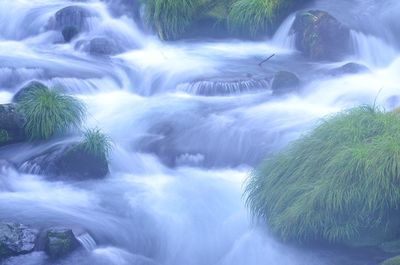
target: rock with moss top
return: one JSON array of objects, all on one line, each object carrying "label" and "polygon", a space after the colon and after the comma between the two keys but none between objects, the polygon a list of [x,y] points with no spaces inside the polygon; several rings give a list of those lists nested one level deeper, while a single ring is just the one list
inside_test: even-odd
[{"label": "rock with moss top", "polygon": [[53,259],[61,258],[71,253],[79,247],[80,245],[74,234],[72,230],[67,228],[61,227],[55,227],[57,228],[52,228],[47,231],[45,237],[45,251],[48,256]]},{"label": "rock with moss top", "polygon": [[64,178],[77,180],[96,179],[105,177],[109,171],[108,162],[105,157],[97,156],[88,152],[78,143],[73,143],[71,144],[60,144],[51,147],[41,153],[34,156],[23,162],[19,166],[20,170],[25,172],[45,175],[57,179]]},{"label": "rock with moss top", "polygon": [[315,10],[298,13],[292,27],[292,30],[296,37],[296,48],[305,54],[304,55],[313,60],[338,60],[347,54],[350,50],[350,31],[348,27],[344,25],[328,13],[323,11]]},{"label": "rock with moss top", "polygon": [[26,140],[24,129],[24,118],[18,111],[14,104],[4,104],[0,106],[0,146],[15,143]]},{"label": "rock with moss top", "polygon": [[38,235],[38,231],[30,228],[24,225],[15,223],[0,223],[0,260],[10,257],[29,253],[35,250]]},{"label": "rock with moss top", "polygon": [[48,89],[47,86],[40,82],[36,81],[32,81],[20,88],[18,92],[13,96],[12,101],[12,102],[17,103],[19,103],[24,96],[35,90],[43,89],[44,90]]},{"label": "rock with moss top", "polygon": [[386,260],[379,265],[400,265],[400,256],[396,256],[396,257],[389,259]]},{"label": "rock with moss top", "polygon": [[286,71],[280,71],[275,74],[273,79],[271,88],[273,92],[274,95],[280,95],[296,91],[298,90],[300,83],[300,81],[298,77],[294,73]]}]

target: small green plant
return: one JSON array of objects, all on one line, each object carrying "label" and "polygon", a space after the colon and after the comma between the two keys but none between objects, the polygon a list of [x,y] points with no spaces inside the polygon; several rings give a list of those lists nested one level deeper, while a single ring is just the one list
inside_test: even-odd
[{"label": "small green plant", "polygon": [[112,142],[110,138],[99,129],[95,128],[96,129],[88,129],[88,130],[84,132],[83,139],[79,146],[86,152],[89,154],[99,158],[109,159],[108,158],[112,148]]},{"label": "small green plant", "polygon": [[396,256],[396,257],[386,260],[379,265],[400,265],[400,256]]},{"label": "small green plant", "polygon": [[385,240],[389,241],[396,233],[400,219],[398,213],[400,202],[400,115],[393,112],[386,112],[375,107],[364,106],[345,111],[329,118],[307,135],[293,143],[281,152],[265,160],[249,179],[246,189],[247,203],[254,216],[266,222],[271,230],[283,240],[306,242],[322,241],[335,243],[364,244],[363,237],[369,236],[371,242]]},{"label": "small green plant", "polygon": [[48,139],[58,133],[63,133],[69,129],[74,128],[78,128],[81,124],[85,115],[85,106],[77,99],[75,97],[64,94],[58,90],[55,90],[47,88],[43,88],[26,91],[18,101],[18,109],[24,116],[26,120],[25,125],[25,131],[28,137],[32,140]]},{"label": "small green plant", "polygon": [[7,131],[3,129],[0,129],[0,144],[4,143],[10,140],[11,139]]}]

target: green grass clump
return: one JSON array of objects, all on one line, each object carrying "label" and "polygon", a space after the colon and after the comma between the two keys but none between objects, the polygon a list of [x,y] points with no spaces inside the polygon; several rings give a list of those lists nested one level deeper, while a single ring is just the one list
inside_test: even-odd
[{"label": "green grass clump", "polygon": [[85,115],[85,106],[77,99],[71,96],[66,95],[59,91],[46,88],[29,90],[24,93],[18,101],[18,108],[24,116],[26,120],[25,126],[24,126],[26,134],[31,140],[43,140],[48,139],[58,133],[63,133],[69,129],[76,128],[80,126]]},{"label": "green grass clump", "polygon": [[265,35],[274,31],[278,27],[285,17],[295,10],[295,8],[311,0],[236,0],[231,7],[228,17],[228,27],[232,33],[248,37],[253,37]]},{"label": "green grass clump", "polygon": [[104,159],[108,159],[110,153],[112,148],[112,143],[110,138],[99,129],[95,128],[96,129],[90,129],[84,132],[83,139],[79,146],[87,153],[96,157]]},{"label": "green grass clump", "polygon": [[398,256],[393,258],[392,258],[385,261],[380,264],[381,265],[400,265],[400,256]]},{"label": "green grass clump", "polygon": [[145,18],[148,24],[152,26],[162,40],[173,40],[181,36],[191,24],[195,16],[198,12],[205,0],[147,0],[145,7]]},{"label": "green grass clump", "polygon": [[398,232],[399,225],[397,217],[400,204],[400,114],[384,111],[374,107],[364,106],[340,113],[326,120],[309,134],[291,144],[288,148],[264,161],[260,167],[254,171],[246,186],[247,204],[254,216],[266,222],[274,234],[287,241],[306,242],[324,241],[334,243],[346,243],[377,231],[379,239],[395,236],[393,226]]}]

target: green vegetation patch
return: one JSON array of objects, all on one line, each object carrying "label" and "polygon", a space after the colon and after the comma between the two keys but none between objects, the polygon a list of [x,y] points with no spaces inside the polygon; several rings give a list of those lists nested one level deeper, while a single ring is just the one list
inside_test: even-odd
[{"label": "green vegetation patch", "polygon": [[87,153],[95,157],[100,158],[108,159],[109,153],[111,152],[112,146],[111,138],[109,137],[105,134],[99,129],[95,128],[96,129],[90,129],[85,132],[84,131],[83,139],[79,146]]},{"label": "green vegetation patch", "polygon": [[8,130],[0,129],[0,144],[8,142],[10,139],[11,141],[11,139],[7,131]]},{"label": "green vegetation patch", "polygon": [[85,107],[79,100],[72,96],[64,94],[58,90],[49,89],[50,88],[45,88],[28,90],[22,94],[18,101],[18,108],[24,116],[26,120],[25,127],[25,131],[27,135],[31,140],[48,139],[57,133],[63,133],[69,129],[79,127],[85,115]]},{"label": "green vegetation patch", "polygon": [[326,120],[310,133],[292,144],[281,152],[265,160],[262,164],[252,175],[247,184],[246,192],[248,205],[254,216],[266,222],[274,234],[287,241],[306,242],[325,241],[333,243],[353,243],[358,240],[362,241],[364,235],[377,235],[376,240],[389,240],[396,235],[399,227],[400,185],[400,114],[387,112],[374,107],[363,106],[340,113]]},{"label": "green vegetation patch", "polygon": [[191,24],[198,10],[204,2],[204,0],[147,0],[145,8],[145,18],[148,24],[150,24],[156,31],[161,40],[172,40],[178,38]]},{"label": "green vegetation patch", "polygon": [[398,256],[393,258],[392,258],[385,261],[380,264],[382,265],[400,265],[400,256]]}]

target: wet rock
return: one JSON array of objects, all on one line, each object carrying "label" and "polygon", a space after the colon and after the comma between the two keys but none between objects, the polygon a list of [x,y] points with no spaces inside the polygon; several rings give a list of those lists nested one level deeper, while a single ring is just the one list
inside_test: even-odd
[{"label": "wet rock", "polygon": [[8,257],[20,255],[25,254],[32,252],[35,248],[38,235],[38,231],[30,228],[21,224],[11,223],[0,223],[0,260],[4,259]]},{"label": "wet rock", "polygon": [[370,70],[369,68],[363,65],[355,63],[348,63],[340,67],[334,69],[330,71],[330,74],[334,75],[338,75],[353,74],[369,72]]},{"label": "wet rock", "polygon": [[81,32],[86,30],[89,28],[89,24],[88,19],[94,15],[87,9],[79,6],[68,6],[56,12],[55,17],[51,19],[50,24],[50,28],[55,30],[59,30],[62,34],[66,42],[68,42],[77,35]]},{"label": "wet rock", "polygon": [[64,28],[63,27],[61,34],[62,32],[63,37],[66,42],[69,42],[75,37],[79,34],[79,29],[77,27],[73,26],[68,26]]},{"label": "wet rock", "polygon": [[13,104],[4,104],[0,106],[0,147],[5,145],[23,141],[26,139],[24,129],[24,124],[25,122],[23,117],[17,110],[16,106]]},{"label": "wet rock", "polygon": [[68,27],[75,27],[79,32],[88,28],[88,20],[92,15],[90,11],[82,7],[78,6],[70,6],[62,9],[58,11],[55,15],[55,29],[60,30],[62,30]]},{"label": "wet rock", "polygon": [[45,85],[40,82],[36,81],[31,81],[33,82],[30,82],[21,88],[13,97],[12,102],[17,103],[28,93],[35,90],[42,89],[46,90],[47,88]]},{"label": "wet rock", "polygon": [[280,71],[275,74],[273,80],[271,88],[273,92],[274,95],[280,95],[295,91],[298,89],[300,82],[299,78],[293,73],[286,71]]},{"label": "wet rock", "polygon": [[89,44],[89,53],[92,55],[104,56],[109,55],[113,55],[119,52],[118,46],[117,46],[116,42],[108,38],[103,37],[99,37],[91,40]]},{"label": "wet rock", "polygon": [[65,256],[71,253],[79,247],[80,245],[78,241],[73,233],[71,229],[66,228],[62,227],[58,227],[56,228],[52,228],[47,231],[45,237],[45,251],[49,257],[53,259],[57,259]]},{"label": "wet rock", "polygon": [[310,11],[302,12],[298,13],[292,27],[292,31],[296,37],[296,47],[307,57],[314,60],[338,60],[349,52],[350,48],[350,32],[349,28],[341,23],[327,12],[316,10],[312,10]]},{"label": "wet rock", "polygon": [[59,144],[48,149],[41,153],[30,158],[19,165],[20,170],[29,173],[40,174],[55,178],[63,178],[79,180],[94,179],[104,178],[109,172],[108,162],[106,158],[94,156],[88,153],[76,143],[72,144]]},{"label": "wet rock", "polygon": [[178,89],[186,92],[198,95],[212,96],[229,95],[264,90],[269,87],[269,81],[264,78],[240,77],[242,78],[216,79],[198,80],[188,83],[179,84]]}]

